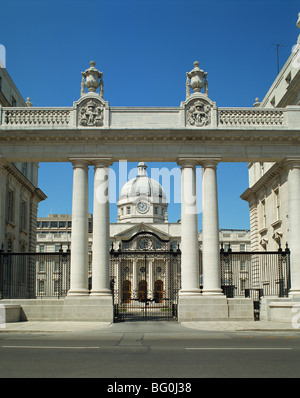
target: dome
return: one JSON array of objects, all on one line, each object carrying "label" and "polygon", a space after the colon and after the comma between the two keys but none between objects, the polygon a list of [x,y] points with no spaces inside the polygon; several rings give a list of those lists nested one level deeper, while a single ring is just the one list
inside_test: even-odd
[{"label": "dome", "polygon": [[155,180],[148,177],[147,172],[147,164],[141,161],[138,165],[138,173],[137,177],[133,178],[126,183],[125,183],[120,192],[119,201],[133,202],[137,202],[142,198],[145,200],[151,201],[153,203],[167,203],[167,199],[164,190],[160,184]]},{"label": "dome", "polygon": [[120,192],[119,199],[117,204],[118,210],[118,222],[163,222],[167,222],[167,208],[168,204],[165,192],[161,185],[155,180],[147,176],[147,164],[141,161],[138,165],[138,175],[125,183]]}]

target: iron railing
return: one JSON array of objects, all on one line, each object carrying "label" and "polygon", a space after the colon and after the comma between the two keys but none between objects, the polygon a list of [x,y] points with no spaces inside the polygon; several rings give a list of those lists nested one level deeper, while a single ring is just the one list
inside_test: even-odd
[{"label": "iron railing", "polygon": [[229,298],[236,297],[252,297],[254,293],[260,297],[265,296],[287,297],[290,287],[290,252],[287,246],[285,250],[279,249],[278,251],[268,252],[232,252],[230,248],[226,253],[222,247],[220,252],[221,268],[221,286],[225,295]]},{"label": "iron railing", "polygon": [[53,253],[6,253],[0,249],[0,299],[18,299],[22,298],[28,299],[35,298],[54,297],[58,298],[66,296],[67,292],[70,287],[70,252],[61,251]]},{"label": "iron railing", "polygon": [[[65,297],[70,287],[70,251],[51,253],[6,253],[0,249],[0,299],[22,298]],[[290,252],[288,248],[284,250],[280,249],[276,252],[233,252],[229,249],[226,253],[221,247],[220,257],[221,265],[221,285],[224,293],[228,298],[235,297],[251,297],[255,294],[260,296],[268,296],[287,297],[290,287]],[[92,253],[89,253],[89,288],[91,288],[91,263]],[[202,256],[201,251],[199,256],[200,278],[200,289],[202,278]]]}]

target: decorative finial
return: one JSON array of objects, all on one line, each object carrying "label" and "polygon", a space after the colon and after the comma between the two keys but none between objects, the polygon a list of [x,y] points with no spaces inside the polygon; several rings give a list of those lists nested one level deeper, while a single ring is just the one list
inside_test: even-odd
[{"label": "decorative finial", "polygon": [[194,69],[189,72],[186,73],[187,77],[186,88],[187,98],[190,94],[189,88],[191,87],[193,89],[194,93],[199,93],[203,87],[204,85],[205,90],[205,94],[208,95],[207,73],[200,69],[199,66],[199,61],[195,61],[194,64]]},{"label": "decorative finial", "polygon": [[88,91],[91,92],[96,92],[97,88],[100,87],[100,97],[103,98],[103,78],[102,80],[103,73],[96,69],[95,66],[96,65],[95,61],[90,61],[90,68],[89,68],[83,72],[81,72],[82,76],[81,89],[81,95],[82,97],[85,93],[85,87],[87,87]]},{"label": "decorative finial", "polygon": [[32,104],[30,100],[30,97],[27,97],[26,100],[26,106],[28,107],[32,107]]},{"label": "decorative finial", "polygon": [[147,166],[145,162],[139,162],[138,165],[138,176],[147,176]]},{"label": "decorative finial", "polygon": [[255,101],[256,102],[252,105],[255,107],[260,107],[260,105],[259,98],[256,98]]}]

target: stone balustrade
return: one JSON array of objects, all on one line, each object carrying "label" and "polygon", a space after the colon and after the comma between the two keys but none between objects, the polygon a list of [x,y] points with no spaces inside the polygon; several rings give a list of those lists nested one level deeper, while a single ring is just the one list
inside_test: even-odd
[{"label": "stone balustrade", "polygon": [[41,127],[46,126],[46,127],[53,126],[65,126],[70,124],[72,109],[73,108],[13,108],[2,108],[2,113],[1,124],[3,127],[12,126],[16,127],[35,126]]},{"label": "stone balustrade", "polygon": [[295,107],[263,109],[251,108],[221,108],[213,107],[210,109],[211,115],[206,123],[198,123],[191,124],[187,112],[191,111],[182,104],[179,108],[164,108],[113,108],[107,107],[107,112],[104,113],[105,122],[101,125],[92,123],[86,126],[82,125],[78,122],[80,111],[77,107],[46,108],[36,107],[22,107],[12,108],[0,107],[0,130],[11,129],[37,128],[41,129],[58,128],[64,128],[69,129],[78,128],[89,129],[94,128],[101,129],[125,127],[134,128],[152,128],[159,127],[175,129],[183,127],[197,129],[233,129],[237,128],[252,127],[256,129],[289,127],[294,128],[299,125],[300,117],[300,112],[295,112],[300,107]]}]

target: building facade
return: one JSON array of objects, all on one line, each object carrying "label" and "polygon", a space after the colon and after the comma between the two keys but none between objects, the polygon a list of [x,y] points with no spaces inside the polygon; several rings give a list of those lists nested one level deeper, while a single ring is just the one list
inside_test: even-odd
[{"label": "building facade", "polygon": [[[298,240],[300,233],[300,147],[299,142],[300,110],[299,106],[272,107],[256,106],[252,108],[220,108],[208,96],[207,73],[200,69],[198,61],[194,63],[194,69],[187,73],[186,98],[179,106],[166,108],[112,107],[103,98],[103,73],[95,69],[95,63],[91,61],[90,66],[82,75],[81,97],[70,107],[56,108],[5,107],[1,109],[1,155],[8,161],[34,162],[39,161],[73,163],[72,229],[71,242],[70,287],[64,303],[51,301],[51,306],[58,306],[62,319],[86,319],[113,320],[113,297],[110,284],[110,255],[108,250],[112,235],[126,244],[136,243],[135,251],[139,254],[153,244],[150,235],[161,243],[168,240],[159,236],[180,236],[181,264],[181,287],[178,293],[178,317],[180,321],[235,318],[238,314],[231,309],[234,302],[243,308],[248,305],[245,297],[242,303],[225,295],[222,288],[220,256],[220,238],[217,181],[217,167],[220,162],[248,162],[252,171],[251,163],[281,165],[287,168],[289,236],[288,241],[291,252],[291,288],[288,293],[290,302],[300,297],[300,248]],[[146,203],[139,199],[133,204],[125,196],[121,206],[116,234],[110,234],[109,197],[102,188],[109,185],[109,169],[112,164],[125,158],[129,161],[166,162],[176,162],[181,171],[181,213],[180,232],[169,233],[165,205],[159,192],[153,198],[161,201]],[[92,289],[88,282],[89,231],[88,224],[88,167],[94,167]],[[202,237],[201,241],[203,288],[200,290],[199,239],[196,192],[202,184]],[[250,203],[254,210],[251,214],[251,233],[258,243],[268,241],[264,230],[268,224],[268,219],[260,225],[255,213],[255,204]],[[278,207],[276,217],[271,226],[280,237],[280,221],[282,206]],[[297,89],[297,76],[292,73],[284,81]],[[130,223],[132,230],[126,229],[129,217],[137,219],[142,215],[144,223]],[[299,45],[293,53],[292,67],[298,63]],[[138,230],[140,224],[145,230],[146,220],[154,222],[147,231]],[[256,181],[242,197],[253,194]],[[196,168],[202,167],[202,179],[197,178]],[[133,239],[146,232],[148,236],[141,240]],[[230,276],[230,262],[228,262],[226,278]],[[167,250],[168,254],[174,253],[169,246]],[[276,184],[272,188],[276,198]],[[280,201],[284,195],[279,191]],[[120,251],[128,250],[123,246]],[[154,231],[154,225],[160,232]],[[100,93],[95,92],[100,86]]]},{"label": "building facade", "polygon": [[[291,168],[297,168],[293,163],[292,157],[290,160],[283,160],[280,162],[252,162],[248,163],[249,175],[249,188],[240,196],[249,203],[250,215],[251,242],[252,250],[258,251],[263,250],[268,251],[277,250],[280,245],[283,249],[293,238],[290,229],[291,216],[290,215],[290,207],[293,195],[294,187],[288,184],[288,180]],[[291,54],[265,96],[260,103],[258,98],[253,106],[258,109],[267,108],[286,108],[297,112],[300,104],[300,34],[297,43],[294,47]],[[296,24],[300,29],[300,15]]]},{"label": "building facade", "polygon": [[[47,197],[38,187],[38,162],[11,162],[1,157],[0,160],[0,245],[4,244],[2,249],[17,252],[25,252],[34,251],[36,246],[36,227],[38,203]],[[19,107],[32,106],[28,97],[26,104],[10,76],[5,68],[0,67],[0,107]]]}]

